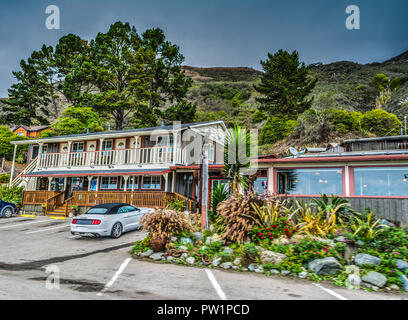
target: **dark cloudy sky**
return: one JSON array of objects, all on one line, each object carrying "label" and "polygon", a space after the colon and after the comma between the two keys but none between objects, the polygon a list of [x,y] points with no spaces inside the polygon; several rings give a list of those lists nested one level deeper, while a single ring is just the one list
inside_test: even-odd
[{"label": "dark cloudy sky", "polygon": [[[150,27],[161,27],[171,41],[179,45],[186,58],[185,64],[196,66],[247,66],[260,69],[259,61],[265,58],[267,52],[274,52],[281,48],[288,50],[298,50],[303,61],[307,63],[321,62],[325,63],[342,60],[348,60],[364,63],[385,60],[408,49],[408,0],[402,0],[213,0],[22,0],[0,0],[0,97],[7,96],[7,90],[13,82],[12,70],[18,70],[19,61],[28,57],[32,51],[40,48],[42,44],[53,45],[65,34],[74,33],[88,40],[96,35],[99,31],[106,32],[110,24],[118,20],[128,21],[141,32]],[[358,5],[361,11],[361,30],[348,31],[345,26],[346,15],[345,10],[347,5]],[[56,5],[60,8],[61,22],[61,30],[48,30],[45,26],[46,15],[45,10],[48,5]]]}]

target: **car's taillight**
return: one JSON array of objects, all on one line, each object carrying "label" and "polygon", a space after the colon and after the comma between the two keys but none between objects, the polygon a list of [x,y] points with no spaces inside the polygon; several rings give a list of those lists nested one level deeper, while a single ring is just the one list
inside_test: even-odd
[{"label": "car's taillight", "polygon": [[77,223],[77,219],[73,219],[72,222],[72,224],[76,224]]},{"label": "car's taillight", "polygon": [[99,225],[101,222],[101,220],[93,220],[92,223],[92,225]]}]

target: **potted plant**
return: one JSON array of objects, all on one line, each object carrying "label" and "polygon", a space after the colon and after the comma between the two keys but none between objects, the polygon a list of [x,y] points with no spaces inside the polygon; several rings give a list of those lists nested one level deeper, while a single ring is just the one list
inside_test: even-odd
[{"label": "potted plant", "polygon": [[72,205],[71,208],[70,217],[72,217],[76,216],[79,209],[79,206],[77,205]]}]

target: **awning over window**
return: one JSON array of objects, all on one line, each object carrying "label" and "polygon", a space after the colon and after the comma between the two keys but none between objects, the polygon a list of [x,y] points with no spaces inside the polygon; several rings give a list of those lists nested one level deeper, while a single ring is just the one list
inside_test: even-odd
[{"label": "awning over window", "polygon": [[94,170],[90,171],[80,170],[75,170],[53,171],[46,171],[32,172],[21,176],[25,177],[56,177],[73,176],[77,177],[84,176],[114,176],[137,175],[154,175],[165,174],[171,171],[168,169],[116,169],[110,170]]}]

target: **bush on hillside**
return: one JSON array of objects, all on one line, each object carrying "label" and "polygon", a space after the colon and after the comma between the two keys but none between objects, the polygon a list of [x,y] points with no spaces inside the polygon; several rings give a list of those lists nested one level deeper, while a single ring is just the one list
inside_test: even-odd
[{"label": "bush on hillside", "polygon": [[381,109],[377,109],[369,111],[363,114],[361,119],[362,129],[363,129],[378,136],[393,135],[398,135],[400,131],[402,124],[398,119],[396,115],[387,112]]},{"label": "bush on hillside", "polygon": [[264,144],[273,143],[278,141],[284,138],[293,132],[296,126],[297,122],[293,120],[286,120],[280,117],[269,117],[265,125],[262,129],[260,136],[260,144]]}]

